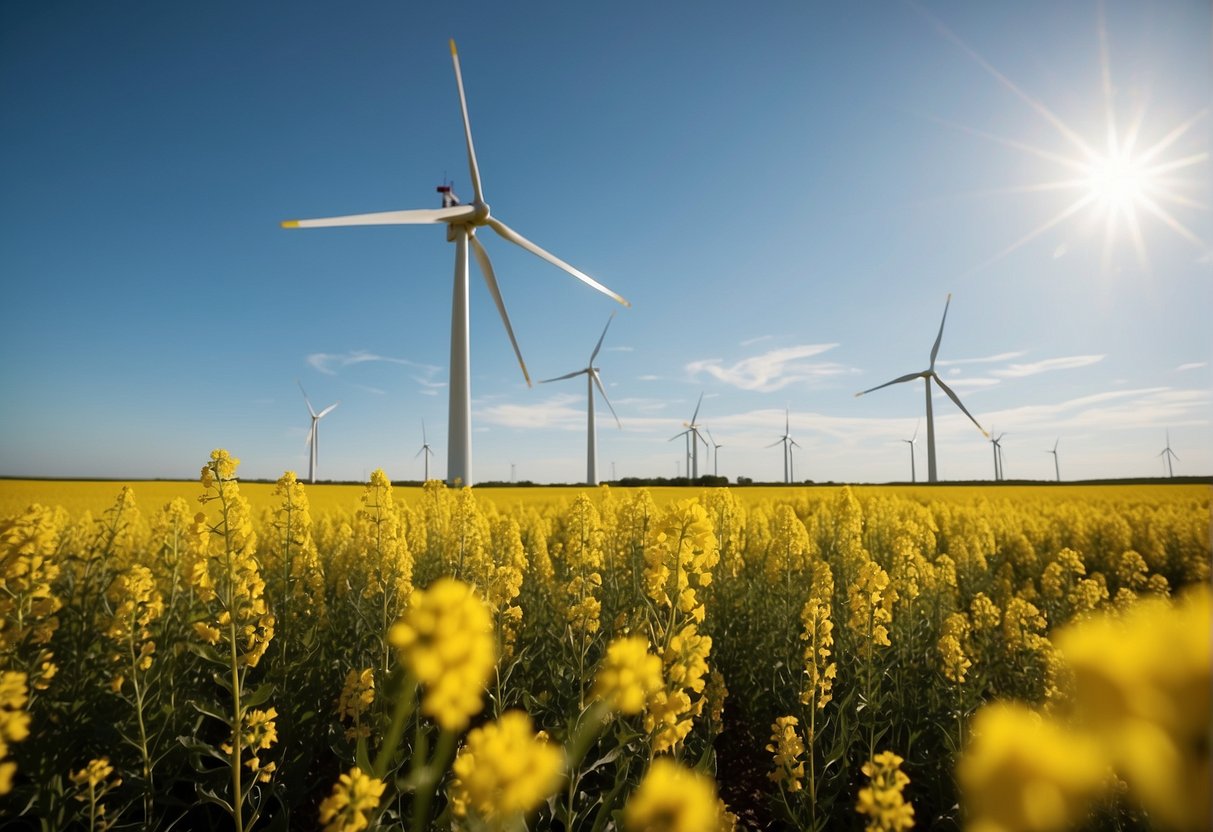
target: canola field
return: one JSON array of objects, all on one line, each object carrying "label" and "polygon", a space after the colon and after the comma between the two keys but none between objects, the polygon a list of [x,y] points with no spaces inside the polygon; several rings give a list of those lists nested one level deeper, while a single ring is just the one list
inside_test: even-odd
[{"label": "canola field", "polygon": [[1206,486],[505,489],[393,488],[381,470],[364,486],[304,486],[288,473],[275,485],[238,483],[238,460],[216,450],[195,483],[0,483],[0,825],[48,829],[497,829],[632,830],[825,829],[1208,829],[1210,825],[1210,489]]}]

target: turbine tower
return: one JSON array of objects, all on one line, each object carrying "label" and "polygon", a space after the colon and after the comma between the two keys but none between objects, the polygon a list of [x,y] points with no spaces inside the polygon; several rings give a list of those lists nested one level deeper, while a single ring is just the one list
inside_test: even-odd
[{"label": "turbine tower", "polygon": [[601,348],[605,335],[614,316],[612,312],[585,368],[555,378],[543,380],[539,383],[546,383],[573,378],[583,374],[587,375],[587,467],[586,484],[593,486],[599,485],[597,471],[597,450],[594,403],[594,391],[595,385],[615,419],[618,427],[622,427],[600,380],[599,368],[594,366],[594,361]]},{"label": "turbine tower", "polygon": [[994,437],[992,433],[988,436],[992,446],[994,465],[994,478],[996,482],[1004,480],[1004,474],[1002,464],[1002,455],[1001,440],[1006,434],[1005,432]]},{"label": "turbine tower", "polygon": [[989,435],[966,409],[956,394],[943,381],[935,370],[935,366],[951,296],[949,292],[939,330],[930,354],[930,363],[927,369],[904,375],[893,380],[855,394],[858,397],[882,388],[920,378],[924,379],[925,388],[928,464],[928,482],[933,483],[938,482],[937,473],[931,383],[934,381],[988,439]]},{"label": "turbine tower", "polygon": [[1060,477],[1058,455],[1058,451],[1059,437],[1055,442],[1054,449],[1045,452],[1050,453],[1054,456],[1055,467],[1056,481],[1060,482]]},{"label": "turbine tower", "polygon": [[700,396],[690,422],[683,422],[685,430],[677,434],[668,441],[672,441],[681,436],[686,436],[689,445],[688,460],[691,481],[698,479],[698,447],[701,442],[707,447],[708,443],[700,434],[701,426],[696,421],[704,394],[701,392]]},{"label": "turbine tower", "polygon": [[307,395],[300,382],[297,381],[311,417],[311,425],[306,443],[310,448],[309,461],[309,482],[315,485],[318,453],[318,425],[321,419],[336,408],[340,402],[332,404],[318,413],[313,408]]},{"label": "turbine tower", "polygon": [[915,452],[916,439],[919,428],[919,424],[916,423],[915,431],[910,440],[899,440],[908,444],[909,448],[911,463],[912,483],[916,483]]},{"label": "turbine tower", "polygon": [[426,436],[425,424],[423,419],[422,423],[423,435],[423,444],[415,457],[424,455],[424,478],[423,483],[429,481],[429,472],[428,467],[429,457],[433,455],[433,452]]},{"label": "turbine tower", "polygon": [[445,224],[448,241],[456,243],[452,304],[449,393],[447,478],[450,483],[473,484],[471,429],[470,349],[468,290],[468,250],[470,246],[497,308],[528,386],[531,382],[511,325],[488,254],[475,235],[476,229],[487,226],[499,236],[541,258],[626,306],[630,305],[625,299],[569,264],[522,236],[491,214],[489,204],[485,202],[472,137],[458,54],[453,39],[450,48],[461,108],[470,177],[474,195],[472,204],[462,204],[446,184],[437,189],[443,196],[443,208],[394,211],[282,222],[283,227],[294,228],[377,225]]},{"label": "turbine tower", "polygon": [[792,472],[791,468],[792,460],[792,447],[800,447],[790,435],[790,413],[788,408],[785,408],[785,431],[783,435],[780,439],[765,447],[770,448],[783,443],[783,454],[784,480],[785,484],[791,484],[792,480]]},{"label": "turbine tower", "polygon": [[1166,446],[1159,454],[1160,457],[1165,457],[1169,477],[1173,478],[1173,472],[1172,459],[1177,460],[1179,459],[1170,448],[1169,439],[1169,428],[1166,433]]},{"label": "turbine tower", "polygon": [[705,427],[705,431],[711,444],[713,456],[714,471],[713,476],[714,478],[718,478],[718,454],[719,450],[723,445],[715,442],[714,438],[710,432],[710,430]]}]

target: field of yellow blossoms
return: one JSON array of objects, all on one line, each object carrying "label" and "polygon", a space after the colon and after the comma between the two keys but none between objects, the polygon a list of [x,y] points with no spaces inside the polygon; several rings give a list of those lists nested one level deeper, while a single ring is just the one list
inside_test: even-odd
[{"label": "field of yellow blossoms", "polygon": [[239,485],[236,458],[215,450],[194,485],[0,483],[0,826],[36,829],[434,829],[505,830],[930,829],[1013,830],[1210,828],[1210,491],[1209,486],[1098,487],[502,490],[393,488],[381,470],[363,487],[305,487],[289,472],[274,486]]}]

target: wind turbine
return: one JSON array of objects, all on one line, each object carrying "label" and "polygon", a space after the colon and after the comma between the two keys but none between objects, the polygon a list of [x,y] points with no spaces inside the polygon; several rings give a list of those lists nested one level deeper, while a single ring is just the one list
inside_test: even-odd
[{"label": "wind turbine", "polygon": [[1178,458],[1170,448],[1169,439],[1169,428],[1166,433],[1166,446],[1159,454],[1160,457],[1165,457],[1168,471],[1168,476],[1173,479],[1173,473],[1172,460],[1178,460]]},{"label": "wind turbine", "polygon": [[711,443],[711,446],[713,450],[714,470],[713,477],[718,479],[718,451],[723,445],[715,442],[714,438],[711,434],[709,429],[705,427],[705,430]]},{"label": "wind turbine", "polygon": [[1059,437],[1055,442],[1054,449],[1045,452],[1054,455],[1056,480],[1060,482],[1059,462],[1058,453]]},{"label": "wind turbine", "polygon": [[672,441],[680,436],[687,436],[690,447],[689,461],[692,481],[698,478],[698,446],[701,441],[705,446],[709,445],[700,434],[700,426],[696,421],[704,394],[701,393],[691,420],[682,424],[686,430],[677,434],[668,441]]},{"label": "wind turbine", "polygon": [[854,394],[858,397],[882,388],[920,378],[924,379],[925,387],[928,463],[928,482],[937,483],[937,473],[931,384],[932,378],[957,406],[978,428],[987,439],[989,435],[966,409],[956,394],[943,381],[934,369],[941,342],[946,317],[951,297],[949,292],[939,331],[930,354],[930,364],[926,370],[907,374],[885,383]]},{"label": "wind turbine", "polygon": [[996,482],[1004,479],[1004,474],[1002,464],[1002,457],[1001,440],[1006,434],[1005,432],[995,437],[991,433],[989,437],[992,447],[994,462],[994,477]]},{"label": "wind turbine", "polygon": [[784,482],[789,485],[792,481],[791,462],[792,447],[800,447],[790,435],[790,411],[785,407],[785,430],[784,434],[780,439],[765,447],[770,448],[783,443]]},{"label": "wind turbine", "polygon": [[307,395],[300,382],[297,381],[304,398],[311,417],[311,425],[306,444],[310,447],[309,464],[309,482],[315,485],[318,453],[318,425],[320,420],[338,406],[339,402],[332,404],[318,413],[313,408]]},{"label": "wind turbine", "polygon": [[433,455],[433,452],[426,436],[424,420],[422,421],[423,435],[423,444],[414,458],[424,454],[424,478],[423,482],[428,482],[429,478],[428,467],[429,457]]},{"label": "wind turbine", "polygon": [[468,285],[468,249],[470,245],[501,318],[528,386],[531,382],[511,325],[488,254],[475,235],[476,228],[488,226],[499,236],[541,258],[626,306],[631,306],[625,299],[574,267],[522,236],[491,214],[489,205],[484,199],[473,143],[459,59],[455,44],[451,39],[450,48],[461,108],[470,176],[474,196],[472,204],[461,204],[448,185],[436,189],[443,194],[443,207],[436,209],[415,209],[282,222],[283,227],[292,228],[379,225],[446,224],[447,240],[455,243],[455,259],[451,333],[448,428],[448,481],[472,486],[471,412]]},{"label": "wind turbine", "polygon": [[909,448],[911,463],[912,483],[916,483],[915,452],[916,439],[920,424],[916,423],[915,431],[910,440],[899,440],[908,444]]},{"label": "wind turbine", "polygon": [[555,378],[543,380],[539,383],[546,383],[573,378],[583,374],[587,376],[587,469],[586,482],[590,485],[598,485],[597,466],[597,452],[594,401],[594,391],[595,385],[615,418],[618,428],[622,427],[600,380],[599,369],[594,366],[594,361],[601,348],[605,335],[614,316],[612,312],[585,368]]}]

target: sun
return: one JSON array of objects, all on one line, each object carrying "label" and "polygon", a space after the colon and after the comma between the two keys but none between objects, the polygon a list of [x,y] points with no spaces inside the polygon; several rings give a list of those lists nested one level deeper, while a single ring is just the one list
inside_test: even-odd
[{"label": "sun", "polygon": [[1150,169],[1131,154],[1111,149],[1107,155],[1096,158],[1090,163],[1086,184],[1095,204],[1110,212],[1129,212],[1145,205],[1145,199],[1155,187]]}]

